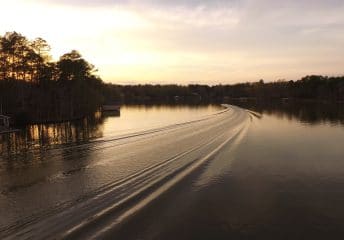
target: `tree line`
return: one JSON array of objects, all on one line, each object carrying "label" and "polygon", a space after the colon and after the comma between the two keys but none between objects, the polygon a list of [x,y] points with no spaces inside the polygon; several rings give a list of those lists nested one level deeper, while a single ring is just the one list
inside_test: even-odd
[{"label": "tree line", "polygon": [[100,87],[103,84],[100,78],[95,74],[96,70],[94,66],[86,61],[78,51],[74,50],[62,55],[58,61],[52,61],[50,54],[50,46],[44,39],[40,38],[29,40],[24,36],[15,32],[8,32],[4,36],[0,36],[0,103],[2,106],[3,112],[12,115],[17,121],[34,122],[40,122],[59,121],[80,118],[95,111],[97,107],[101,104],[102,98]]},{"label": "tree line", "polygon": [[107,94],[114,96],[124,102],[170,102],[212,102],[219,103],[234,100],[253,100],[257,101],[264,100],[276,100],[280,99],[287,100],[304,100],[337,101],[344,101],[344,77],[333,77],[310,75],[298,80],[292,80],[288,81],[282,80],[266,83],[262,80],[255,82],[251,82],[226,85],[217,85],[213,86],[205,85],[189,85],[185,86],[175,85],[120,85],[106,84]]},{"label": "tree line", "polygon": [[16,122],[54,122],[82,118],[97,111],[102,104],[141,103],[206,103],[210,102],[217,103],[225,102],[235,99],[269,100],[274,99],[305,99],[335,101],[344,101],[344,77],[332,77],[311,75],[298,80],[267,82],[261,80],[257,82],[210,86],[206,85],[179,85],[175,84],[163,85],[120,85],[103,82],[100,77],[96,75],[97,71],[95,67],[83,58],[81,54],[75,50],[62,55],[57,61],[53,61],[50,55],[50,46],[44,39],[38,38],[31,40],[16,32],[9,32],[0,37],[0,102],[3,112],[13,117]]}]

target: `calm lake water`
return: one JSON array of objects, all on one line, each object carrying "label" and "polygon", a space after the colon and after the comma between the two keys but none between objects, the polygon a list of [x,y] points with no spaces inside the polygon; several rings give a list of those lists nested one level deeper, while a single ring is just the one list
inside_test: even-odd
[{"label": "calm lake water", "polygon": [[[288,103],[234,103],[262,114],[253,118],[246,135],[234,150],[226,150],[221,153],[200,171],[192,175],[172,191],[164,196],[155,204],[146,209],[113,236],[131,239],[175,239],[177,235],[179,239],[341,239],[344,235],[344,104]],[[154,219],[150,216],[159,216]]]},{"label": "calm lake water", "polygon": [[[256,103],[240,102],[234,104],[253,111],[248,114],[244,111],[235,110],[228,118],[233,118],[233,126],[247,119],[248,125],[237,140],[228,143],[213,157],[173,186],[170,190],[158,196],[153,201],[123,223],[120,228],[110,232],[107,237],[121,239],[341,239],[344,234],[344,104],[304,103]],[[0,187],[0,208],[7,210],[4,215],[7,219],[0,219],[0,234],[1,224],[20,217],[24,210],[30,214],[30,208],[35,209],[37,200],[33,195],[46,192],[47,199],[39,207],[45,206],[50,201],[52,206],[57,196],[53,193],[58,192],[62,200],[71,196],[81,188],[87,189],[111,180],[114,174],[126,176],[127,172],[141,164],[140,160],[155,159],[156,163],[172,150],[187,149],[187,145],[208,138],[215,137],[208,134],[220,134],[224,127],[230,128],[231,119],[224,125],[220,124],[225,119],[210,119],[215,126],[218,122],[219,127],[205,133],[199,138],[196,132],[207,128],[206,124],[201,125],[202,129],[190,126],[195,133],[189,140],[180,133],[163,132],[151,138],[130,143],[136,148],[118,147],[118,156],[111,151],[112,145],[108,146],[107,140],[172,124],[195,120],[222,110],[221,106],[211,105],[207,106],[123,106],[120,116],[98,116],[75,123],[67,123],[50,125],[30,126],[18,136],[1,140]],[[87,147],[87,157],[77,150],[68,150],[66,146],[76,146],[99,140],[105,142],[107,149],[92,153],[93,147]],[[61,148],[62,157],[54,157],[63,163],[62,167],[39,156],[51,156],[43,152],[51,148]],[[83,160],[87,168],[77,168],[63,172],[63,177],[55,174],[55,170],[68,169],[80,165]],[[26,186],[24,182],[31,181],[30,171],[38,177]],[[121,166],[127,164],[123,159],[133,162],[121,171]],[[11,202],[23,205],[21,210]],[[60,178],[51,178],[49,171],[54,174]],[[18,181],[10,176],[23,176]],[[110,164],[111,159],[117,157],[117,161]],[[185,125],[185,134],[190,132]],[[106,163],[99,164],[104,158]],[[97,146],[104,146],[101,141]]]},{"label": "calm lake water", "polygon": [[14,156],[19,153],[24,153],[31,150],[44,149],[60,145],[71,144],[79,144],[95,140],[108,139],[118,136],[160,127],[176,123],[197,119],[215,112],[221,110],[221,106],[217,105],[196,105],[192,106],[184,105],[126,105],[121,107],[120,113],[116,112],[111,112],[97,113],[93,116],[79,121],[68,122],[53,124],[34,124],[21,129],[20,133],[12,134],[0,135],[0,156]]}]

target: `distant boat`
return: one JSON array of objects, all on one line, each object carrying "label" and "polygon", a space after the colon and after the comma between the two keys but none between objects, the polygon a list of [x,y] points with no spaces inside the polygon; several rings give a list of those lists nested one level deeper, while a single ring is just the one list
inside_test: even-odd
[{"label": "distant boat", "polygon": [[120,109],[120,106],[118,105],[103,105],[102,107],[102,111],[118,111],[119,113]]}]

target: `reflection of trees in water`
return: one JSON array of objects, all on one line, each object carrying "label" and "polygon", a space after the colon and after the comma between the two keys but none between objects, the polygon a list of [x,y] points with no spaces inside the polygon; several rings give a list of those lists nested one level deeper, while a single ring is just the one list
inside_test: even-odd
[{"label": "reflection of trees in water", "polygon": [[71,143],[77,143],[86,142],[94,138],[101,137],[103,134],[102,129],[103,117],[100,113],[96,113],[94,116],[85,118],[77,121],[48,124],[39,124],[29,125],[24,129],[17,133],[15,133],[0,135],[0,154],[3,155],[15,153],[20,153],[38,148],[46,148],[50,146]]},{"label": "reflection of trees in water", "polygon": [[286,102],[275,100],[277,101],[258,101],[236,102],[232,102],[232,104],[236,105],[265,114],[272,115],[282,118],[294,119],[303,122],[313,124],[317,124],[322,122],[326,122],[336,124],[340,124],[344,125],[344,110],[343,103],[335,103],[313,102],[292,101]]}]

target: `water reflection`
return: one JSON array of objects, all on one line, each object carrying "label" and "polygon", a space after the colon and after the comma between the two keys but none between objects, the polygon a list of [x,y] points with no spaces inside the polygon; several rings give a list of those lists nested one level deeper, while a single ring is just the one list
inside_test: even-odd
[{"label": "water reflection", "polygon": [[[37,149],[43,149],[62,144],[78,144],[105,137],[110,138],[117,134],[122,134],[151,127],[156,127],[190,119],[210,114],[220,109],[220,106],[212,105],[131,105],[122,107],[121,112],[98,112],[93,116],[77,121],[52,124],[37,124],[28,126],[18,133],[6,134],[0,135],[0,156],[4,157]],[[335,104],[310,102],[286,102],[281,101],[261,102],[253,101],[241,102],[235,101],[231,103],[260,113],[264,115],[273,115],[281,119],[294,120],[309,124],[327,123],[344,125],[344,109],[342,103]]]},{"label": "water reflection", "polygon": [[222,108],[217,105],[129,105],[121,107],[121,112],[117,111],[99,112],[82,120],[52,124],[35,124],[27,126],[17,133],[6,134],[0,135],[0,157],[11,157],[29,152],[42,150],[60,145],[71,144],[77,145],[91,141],[95,139],[108,139],[118,135],[141,130],[147,128],[151,128],[200,117],[217,111]]},{"label": "water reflection", "polygon": [[262,114],[273,115],[281,119],[286,119],[299,121],[304,123],[311,124],[327,123],[344,125],[344,104],[342,103],[311,102],[285,101],[249,101],[245,102],[233,101],[232,104],[248,109],[253,110]]},{"label": "water reflection", "polygon": [[[128,233],[138,234],[145,233],[150,237],[159,229],[158,239],[169,239],[177,233],[180,239],[213,239],[244,238],[274,239],[280,235],[292,240],[300,236],[317,237],[325,240],[328,233],[338,234],[343,227],[344,212],[343,203],[344,164],[342,144],[344,140],[343,123],[343,106],[339,104],[280,102],[243,102],[235,104],[262,113],[262,119],[253,118],[248,130],[241,139],[222,151],[198,172],[194,173],[161,198],[163,202],[157,201],[131,224],[123,228],[125,235],[117,239],[139,237],[129,237]],[[161,161],[164,150],[168,153],[171,148],[177,149],[179,145],[173,145],[160,151],[148,149],[142,151],[145,155],[141,155],[129,148],[112,148],[111,143],[101,143],[102,151],[94,151],[98,142],[89,146],[57,147],[58,144],[79,144],[90,141],[95,138],[108,138],[126,129],[152,126],[158,124],[167,124],[212,113],[220,106],[126,106],[122,108],[121,116],[100,116],[75,123],[68,123],[38,126],[31,126],[21,135],[12,136],[14,142],[18,141],[18,148],[37,148],[37,154],[26,154],[19,158],[10,157],[8,161],[0,161],[0,194],[0,205],[5,210],[0,219],[5,223],[14,221],[30,215],[38,209],[48,209],[69,199],[76,198],[92,191],[105,184],[120,179],[148,166],[140,164],[156,155],[157,162]],[[140,149],[150,144],[142,142],[131,149]],[[5,151],[14,147],[1,141]],[[149,146],[159,146],[158,139]],[[51,151],[43,151],[50,146],[56,147]],[[159,221],[155,221],[151,216],[159,216]],[[143,161],[136,161],[142,157]]]},{"label": "water reflection", "polygon": [[104,118],[100,113],[96,113],[95,115],[78,121],[57,123],[53,124],[35,124],[27,126],[17,133],[5,134],[0,135],[0,155],[3,156],[22,153],[39,148],[47,148],[56,145],[71,143],[79,143],[86,142],[94,138],[102,137],[102,125]]}]

